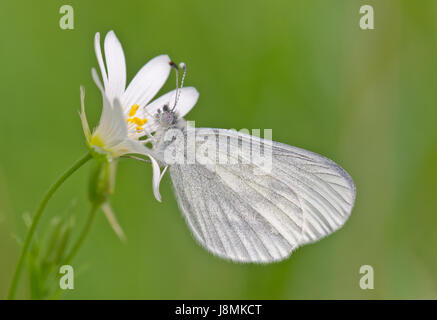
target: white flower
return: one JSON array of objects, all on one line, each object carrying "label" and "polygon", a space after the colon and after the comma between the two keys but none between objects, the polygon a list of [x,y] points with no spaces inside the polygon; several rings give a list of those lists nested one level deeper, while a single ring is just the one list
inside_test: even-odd
[{"label": "white flower", "polygon": [[[151,60],[141,68],[126,89],[126,68],[125,59],[122,47],[114,32],[110,31],[106,36],[104,42],[104,61],[100,45],[100,34],[96,33],[94,42],[95,50],[103,82],[103,86],[96,71],[92,68],[92,75],[95,82],[102,93],[103,101],[103,108],[99,124],[92,133],[89,128],[84,109],[84,91],[81,89],[81,100],[82,104],[81,117],[84,132],[89,146],[93,152],[107,154],[112,160],[127,154],[140,154],[148,156],[151,160],[153,169],[153,189],[155,197],[160,201],[159,184],[165,170],[161,173],[158,162],[153,156],[151,150],[144,145],[154,140],[148,139],[139,139],[145,136],[150,137],[158,127],[154,116],[158,110],[175,99],[176,89],[148,104],[161,88],[167,79],[171,70],[170,59],[167,55],[160,55]],[[194,87],[187,87],[179,90],[180,94],[175,110],[181,118],[190,111],[197,101],[198,93]]]}]

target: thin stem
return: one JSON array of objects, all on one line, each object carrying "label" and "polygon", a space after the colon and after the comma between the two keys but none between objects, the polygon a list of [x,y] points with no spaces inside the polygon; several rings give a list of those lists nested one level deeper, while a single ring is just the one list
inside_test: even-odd
[{"label": "thin stem", "polygon": [[10,300],[14,299],[15,294],[20,276],[21,270],[29,247],[37,225],[46,206],[48,202],[51,198],[55,192],[63,183],[69,177],[82,166],[93,157],[88,153],[77,161],[73,166],[63,173],[59,179],[49,188],[41,202],[32,220],[31,226],[28,231],[22,248],[18,262],[9,291],[8,298]]},{"label": "thin stem", "polygon": [[84,228],[81,233],[77,241],[73,247],[72,248],[69,255],[67,257],[63,263],[65,264],[69,264],[73,259],[77,253],[84,241],[86,237],[89,232],[95,216],[97,212],[101,205],[101,202],[95,202],[92,207],[86,223]]}]

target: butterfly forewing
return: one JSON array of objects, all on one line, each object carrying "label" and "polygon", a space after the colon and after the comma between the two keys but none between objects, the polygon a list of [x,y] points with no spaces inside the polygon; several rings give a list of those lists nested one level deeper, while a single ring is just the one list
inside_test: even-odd
[{"label": "butterfly forewing", "polygon": [[[206,156],[211,158],[211,162],[206,164],[196,160],[192,163],[178,163],[170,166],[170,172],[178,202],[182,212],[195,237],[202,246],[218,256],[240,262],[266,263],[281,260],[289,256],[294,249],[303,244],[315,241],[339,229],[349,217],[355,198],[355,186],[349,175],[340,167],[332,161],[320,155],[298,148],[275,142],[271,142],[232,130],[202,128],[195,131],[196,149],[206,140],[217,142],[217,148]],[[250,150],[241,147],[246,144],[262,149],[271,148],[271,166],[266,167],[252,158]],[[217,160],[225,158],[235,160],[223,163]],[[224,148],[219,147],[224,140],[229,145]]]}]

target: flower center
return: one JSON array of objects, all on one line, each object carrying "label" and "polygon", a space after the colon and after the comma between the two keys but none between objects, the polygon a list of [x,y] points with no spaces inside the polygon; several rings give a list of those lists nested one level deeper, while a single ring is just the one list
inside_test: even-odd
[{"label": "flower center", "polygon": [[140,118],[135,116],[139,108],[139,105],[135,104],[133,105],[132,105],[130,110],[128,114],[129,117],[126,120],[128,124],[135,124],[136,126],[136,130],[139,131],[143,130],[143,126],[146,124],[147,120],[146,118],[140,119]]}]

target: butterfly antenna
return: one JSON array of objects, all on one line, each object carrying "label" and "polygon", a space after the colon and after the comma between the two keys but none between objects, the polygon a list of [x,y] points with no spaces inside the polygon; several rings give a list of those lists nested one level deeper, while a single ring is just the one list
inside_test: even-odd
[{"label": "butterfly antenna", "polygon": [[177,102],[177,99],[179,91],[179,67],[172,61],[169,62],[170,66],[175,70],[176,74],[176,91],[174,105],[172,109],[172,111],[175,107]]},{"label": "butterfly antenna", "polygon": [[182,76],[180,88],[178,92],[177,91],[177,96],[175,106],[174,105],[173,110],[179,100],[181,92],[181,90],[183,87],[186,74],[187,70],[186,65],[184,62],[181,62],[179,65],[179,69],[180,67],[183,71],[183,75]]},{"label": "butterfly antenna", "polygon": [[[179,100],[181,92],[181,90],[183,87],[184,82],[186,75],[187,70],[186,65],[184,62],[180,63],[178,67],[174,62],[170,62],[170,66],[176,70],[176,90],[174,104],[171,110],[173,112]],[[181,85],[179,87],[179,69],[180,67],[183,71],[183,73],[181,81]]]}]

